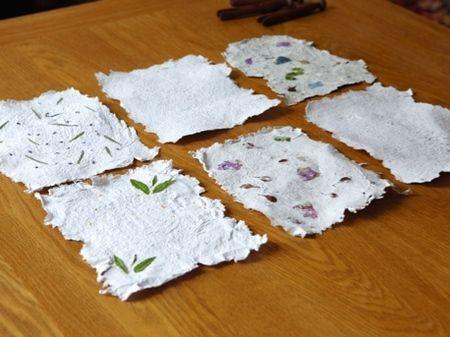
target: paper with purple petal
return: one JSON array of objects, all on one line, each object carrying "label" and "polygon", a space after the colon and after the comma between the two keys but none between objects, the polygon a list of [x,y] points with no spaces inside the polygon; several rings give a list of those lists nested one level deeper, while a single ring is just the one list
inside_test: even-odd
[{"label": "paper with purple petal", "polygon": [[382,179],[376,174],[363,168],[340,153],[329,144],[311,140],[301,130],[288,127],[266,128],[254,133],[221,144],[217,143],[208,148],[203,148],[194,152],[193,156],[201,162],[205,170],[229,193],[248,208],[260,211],[271,219],[273,225],[280,226],[293,235],[304,236],[308,234],[320,233],[336,223],[343,221],[345,210],[354,212],[365,207],[374,199],[382,198],[387,187],[391,185],[389,181]]},{"label": "paper with purple petal", "polygon": [[331,54],[327,51],[313,47],[313,43],[288,36],[274,35],[248,39],[230,44],[224,53],[224,57],[230,65],[243,71],[247,76],[262,77],[267,80],[269,87],[275,92],[283,96],[289,105],[300,102],[309,97],[328,94],[341,86],[361,82],[371,83],[376,79],[367,69],[367,64],[363,60],[351,61]]}]

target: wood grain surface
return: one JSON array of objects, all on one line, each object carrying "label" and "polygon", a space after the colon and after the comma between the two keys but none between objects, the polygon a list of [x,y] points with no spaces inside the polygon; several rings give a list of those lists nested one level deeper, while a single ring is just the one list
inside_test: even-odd
[{"label": "wood grain surface", "polygon": [[[403,196],[392,192],[357,214],[348,214],[344,222],[322,235],[304,239],[292,237],[280,229],[271,227],[266,216],[245,209],[217,186],[189,155],[189,151],[272,125],[290,125],[302,128],[314,139],[330,142],[346,155],[393,180],[389,171],[363,151],[356,151],[332,139],[328,133],[305,121],[303,103],[292,107],[281,106],[230,130],[208,132],[184,138],[178,144],[162,144],[160,158],[173,159],[175,166],[198,178],[207,191],[206,195],[224,201],[229,216],[246,221],[255,233],[268,233],[270,242],[243,263],[204,267],[161,288],[145,291],[124,304],[115,298],[99,295],[95,272],[79,256],[80,243],[65,241],[57,230],[43,225],[44,212],[34,196],[24,193],[24,187],[0,176],[0,337],[34,336],[137,336],[280,336],[323,337],[450,336],[450,173],[430,183],[410,186],[413,195]],[[59,90],[73,86],[87,94],[100,97],[119,117],[136,127],[144,143],[157,146],[156,136],[143,131],[143,127],[132,122],[118,103],[104,97],[93,73],[112,69],[127,71],[191,54],[200,54],[222,63],[221,53],[230,42],[266,34],[284,34],[315,41],[316,45],[342,57],[365,60],[382,83],[402,89],[413,88],[417,100],[448,106],[450,101],[450,30],[383,0],[329,0],[329,9],[320,14],[270,28],[263,28],[253,18],[220,23],[214,11],[228,5],[226,0],[159,1],[133,0],[102,0],[97,2],[0,22],[0,99],[29,99],[51,89]],[[275,97],[262,80],[247,78],[236,70],[232,75],[239,85]],[[361,89],[364,84],[338,90]]]}]

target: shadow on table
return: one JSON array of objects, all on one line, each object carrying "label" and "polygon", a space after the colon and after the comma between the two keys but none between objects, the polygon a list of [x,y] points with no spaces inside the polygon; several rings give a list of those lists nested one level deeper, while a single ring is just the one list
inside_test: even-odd
[{"label": "shadow on table", "polygon": [[4,19],[14,17],[35,13],[54,9],[64,7],[85,3],[89,2],[98,1],[96,0],[23,0],[19,1],[0,1],[0,19]]}]

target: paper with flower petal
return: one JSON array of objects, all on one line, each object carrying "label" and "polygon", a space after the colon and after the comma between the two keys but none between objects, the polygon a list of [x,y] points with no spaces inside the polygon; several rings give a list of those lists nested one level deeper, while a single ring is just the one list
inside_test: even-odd
[{"label": "paper with flower petal", "polygon": [[[204,191],[196,179],[182,174],[177,170],[173,169],[170,161],[155,161],[149,165],[130,171],[126,175],[95,177],[92,185],[81,183],[51,189],[48,196],[37,194],[48,214],[45,220],[47,224],[58,227],[66,239],[85,242],[80,253],[86,261],[96,269],[99,281],[105,286],[101,293],[109,293],[125,301],[131,294],[143,289],[157,287],[194,269],[201,265],[213,265],[226,261],[239,261],[247,258],[251,250],[256,250],[267,241],[266,236],[252,235],[245,223],[224,216],[224,207],[218,200],[214,200],[198,195]],[[145,193],[131,184],[131,179],[147,185],[151,193]],[[175,181],[165,189],[155,188],[160,184],[171,179]]]},{"label": "paper with flower petal", "polygon": [[143,160],[153,159],[159,153],[157,148],[150,149],[140,142],[135,130],[120,120],[95,98],[85,96],[73,88],[61,92],[49,91],[34,99],[25,101],[16,101],[12,100],[0,101],[0,171],[16,182],[23,182],[30,192],[70,181],[88,178],[104,171],[129,165],[134,159]]},{"label": "paper with flower petal", "polygon": [[390,169],[397,179],[406,183],[421,183],[431,181],[441,173],[450,171],[450,110],[440,106],[415,102],[412,96],[412,91],[399,91],[392,87],[384,87],[378,83],[362,91],[352,91],[331,99],[324,99],[310,103],[307,108],[307,120],[333,133],[336,138],[357,149],[364,149],[377,159],[381,159],[386,167]]},{"label": "paper with flower petal", "polygon": [[320,233],[336,223],[343,221],[345,210],[354,212],[367,206],[371,201],[382,197],[390,183],[345,157],[328,144],[311,140],[301,130],[288,127],[266,128],[256,133],[249,134],[234,140],[229,140],[222,144],[217,143],[208,148],[199,149],[192,155],[202,163],[205,170],[229,193],[248,208],[260,211],[271,219],[273,225],[280,226],[293,235],[304,236],[308,234]]},{"label": "paper with flower petal", "polygon": [[239,88],[229,77],[232,69],[224,64],[210,64],[209,60],[201,56],[188,55],[178,60],[170,60],[160,65],[156,65],[146,69],[135,70],[129,73],[121,72],[111,72],[108,76],[99,72],[96,76],[103,90],[109,97],[119,100],[122,106],[130,115],[132,119],[144,125],[146,130],[157,134],[161,142],[175,142],[185,136],[195,134],[203,131],[230,128],[243,123],[250,117],[261,114],[268,109],[279,104],[277,99],[270,100],[265,95],[254,95],[252,90]]},{"label": "paper with flower petal", "polygon": [[341,86],[365,81],[369,84],[376,79],[367,69],[367,64],[363,60],[351,61],[331,54],[327,51],[314,48],[312,42],[296,39],[290,36],[274,35],[248,39],[230,44],[224,53],[224,57],[230,65],[243,71],[247,76],[262,77],[267,80],[269,87],[275,92],[283,96],[289,105],[300,102],[309,97],[328,94]]}]

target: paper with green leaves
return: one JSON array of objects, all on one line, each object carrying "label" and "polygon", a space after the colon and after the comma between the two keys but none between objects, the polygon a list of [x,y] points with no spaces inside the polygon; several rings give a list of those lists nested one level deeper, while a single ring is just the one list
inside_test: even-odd
[{"label": "paper with green leaves", "polygon": [[230,128],[243,123],[250,117],[261,114],[270,108],[279,104],[279,99],[269,99],[265,96],[253,94],[253,90],[239,88],[230,77],[231,69],[225,64],[211,64],[209,60],[201,56],[188,55],[178,60],[170,60],[162,64],[129,72],[111,72],[108,76],[100,72],[96,75],[102,89],[109,97],[119,100],[122,106],[130,115],[133,120],[144,125],[147,132],[157,133],[160,143],[176,142],[183,137],[204,131]]},{"label": "paper with green leaves", "polygon": [[127,166],[135,160],[152,160],[158,153],[158,148],[149,148],[140,142],[135,130],[120,120],[95,98],[86,96],[73,88],[61,92],[49,91],[34,99],[22,101],[0,101],[0,171],[16,182],[23,182],[29,191],[34,191],[66,182],[88,178],[104,171]]},{"label": "paper with green leaves", "polygon": [[47,214],[44,222],[59,229],[66,239],[85,242],[80,255],[97,270],[98,281],[103,283],[102,293],[109,293],[123,300],[128,299],[130,295],[143,289],[157,287],[190,271],[201,265],[213,265],[226,261],[239,261],[245,259],[252,250],[256,250],[267,241],[266,236],[253,235],[244,222],[235,220],[224,215],[224,207],[219,201],[200,196],[204,190],[195,178],[181,174],[179,170],[173,169],[171,161],[155,161],[150,164],[131,171],[124,175],[116,176],[111,175],[93,178],[93,184],[80,183],[51,189],[48,195],[36,194]]},{"label": "paper with green leaves", "polygon": [[266,128],[233,140],[229,140],[222,144],[216,143],[208,148],[202,148],[192,154],[198,159],[210,176],[247,208],[260,211],[271,219],[273,225],[280,226],[293,235],[302,236],[319,233],[344,219],[345,211],[355,212],[365,207],[374,199],[382,198],[390,182],[381,178],[376,174],[363,168],[340,153],[329,144],[312,140],[299,129],[288,127]]},{"label": "paper with green leaves", "polygon": [[297,39],[289,36],[274,35],[248,39],[230,44],[224,53],[224,57],[230,65],[243,71],[247,76],[262,77],[267,80],[269,87],[275,92],[283,96],[287,104],[291,105],[300,102],[309,97],[328,94],[341,86],[361,82],[371,83],[376,79],[367,69],[367,64],[363,60],[351,61],[331,54],[327,51],[315,48],[312,42]]},{"label": "paper with green leaves", "polygon": [[421,183],[430,181],[438,177],[441,172],[450,172],[450,110],[441,106],[414,102],[412,90],[400,91],[392,87],[384,87],[378,83],[362,91],[352,91],[331,99],[325,99],[314,101],[307,106],[307,120],[333,133],[334,137],[355,148],[365,150],[378,159],[383,160],[383,164],[390,169],[397,179],[406,183]]}]

